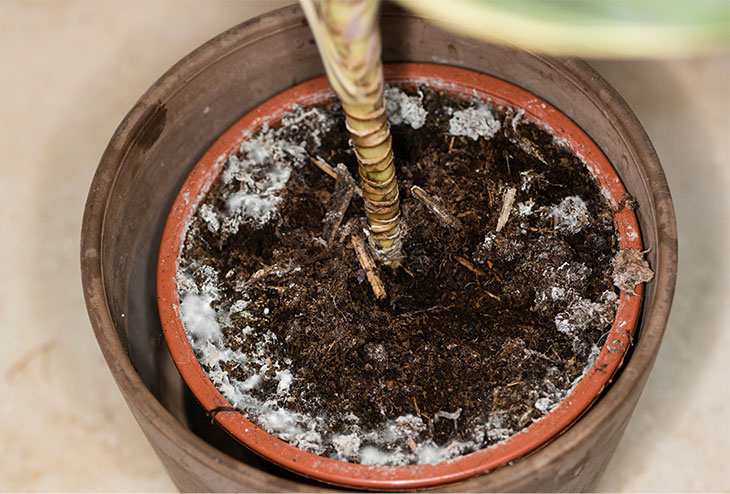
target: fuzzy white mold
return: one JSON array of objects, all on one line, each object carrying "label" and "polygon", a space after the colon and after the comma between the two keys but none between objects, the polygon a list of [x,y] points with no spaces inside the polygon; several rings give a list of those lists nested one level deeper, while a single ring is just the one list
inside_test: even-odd
[{"label": "fuzzy white mold", "polygon": [[578,196],[570,196],[563,199],[559,204],[552,207],[551,213],[555,218],[555,229],[562,230],[574,234],[580,232],[582,228],[590,224],[590,214],[584,200]]},{"label": "fuzzy white mold", "polygon": [[[244,354],[227,347],[224,336],[234,317],[257,317],[269,315],[270,309],[257,309],[246,290],[245,283],[236,287],[236,301],[220,301],[219,274],[210,266],[191,264],[178,268],[177,277],[181,319],[192,348],[213,383],[228,401],[264,430],[306,451],[318,454],[328,451],[337,459],[371,465],[434,464],[472,451],[488,440],[492,442],[505,440],[517,432],[505,426],[499,410],[468,424],[462,424],[461,410],[439,412],[431,419],[407,414],[387,420],[372,430],[360,429],[361,418],[351,413],[336,418],[348,424],[348,434],[332,433],[328,417],[307,415],[286,408],[295,376],[290,360],[272,361],[270,349],[279,342],[273,332],[247,326],[234,337],[252,342],[253,349]],[[284,138],[281,130],[264,124],[260,132],[242,144],[240,156],[232,156],[224,162],[221,181],[234,189],[221,211],[206,203],[197,210],[203,225],[214,234],[233,234],[244,223],[260,228],[275,216],[282,190],[288,182],[294,169],[303,165],[308,156],[307,150],[320,144],[322,135],[331,128],[333,121],[324,111],[294,107],[282,120],[284,126],[299,129],[307,138],[298,143]],[[493,137],[501,126],[490,106],[483,103],[464,110],[445,109],[452,117],[449,123],[450,133],[475,139]],[[556,320],[558,330],[573,334],[590,325],[606,322],[614,300],[607,295],[596,303],[575,298],[560,321]],[[386,95],[388,116],[391,124],[421,128],[428,114],[422,104],[423,95],[409,96],[396,88],[387,88]],[[554,283],[544,290],[544,297],[554,300],[573,297],[572,282],[583,274],[579,267],[554,266],[548,275]],[[467,440],[438,445],[429,439],[420,439],[428,428],[440,420],[453,421],[453,427],[461,426],[470,431]],[[545,414],[568,394],[547,386],[530,394],[536,409]],[[581,210],[588,211],[581,199],[554,207],[560,225],[580,225]],[[384,360],[387,353],[382,345],[372,345],[367,351],[374,363]],[[482,249],[490,251],[498,239],[492,231],[485,235]],[[533,204],[528,201],[517,205],[520,216],[533,215]],[[526,177],[522,190],[528,190],[535,177]],[[285,266],[287,274],[302,269],[296,266]],[[276,389],[262,398],[262,389]],[[267,274],[283,276],[276,268]],[[230,374],[235,367],[237,379]],[[191,229],[187,235],[200,233]]]},{"label": "fuzzy white mold", "polygon": [[501,124],[492,110],[490,106],[482,103],[479,106],[468,108],[464,110],[455,111],[449,122],[449,131],[451,135],[458,136],[467,136],[474,140],[484,137],[488,139],[493,137],[501,128]]},{"label": "fuzzy white mold", "polygon": [[405,93],[396,87],[386,87],[384,93],[386,104],[386,112],[388,120],[391,125],[399,125],[406,124],[410,126],[414,129],[419,129],[424,125],[428,113],[423,106],[422,101],[423,97],[423,93],[419,92],[417,96],[410,96]]}]

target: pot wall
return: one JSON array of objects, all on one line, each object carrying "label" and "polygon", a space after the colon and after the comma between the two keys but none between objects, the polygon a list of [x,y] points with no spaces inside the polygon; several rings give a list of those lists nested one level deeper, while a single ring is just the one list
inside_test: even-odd
[{"label": "pot wall", "polygon": [[[82,233],[82,270],[87,307],[98,340],[114,376],[131,409],[176,484],[183,490],[200,491],[310,491],[327,488],[282,471],[258,458],[210,425],[186,390],[171,361],[162,337],[155,302],[155,273],[157,252],[164,222],[174,198],[188,172],[215,139],[245,113],[278,92],[324,72],[307,24],[297,7],[288,7],[228,30],[182,60],[152,86],[122,122],[102,158],[88,197]],[[676,274],[676,229],[670,195],[658,159],[641,126],[620,97],[585,63],[572,59],[549,58],[489,44],[445,32],[413,14],[386,7],[382,17],[385,61],[437,62],[465,67],[505,79],[542,97],[566,113],[593,138],[618,171],[627,188],[640,204],[638,215],[649,260],[657,275],[646,287],[642,326],[633,354],[619,377],[598,403],[565,434],[535,454],[495,472],[446,488],[453,490],[545,491],[554,490],[578,491],[592,488],[621,437],[653,364],[668,317]],[[212,438],[209,445],[189,429]]]}]

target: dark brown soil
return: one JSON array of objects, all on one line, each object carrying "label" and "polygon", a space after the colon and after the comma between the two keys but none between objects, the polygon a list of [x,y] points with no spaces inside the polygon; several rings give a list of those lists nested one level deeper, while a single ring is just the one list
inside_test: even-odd
[{"label": "dark brown soil", "polygon": [[[185,246],[183,263],[212,266],[220,275],[222,299],[237,300],[244,284],[250,303],[223,328],[227,346],[245,353],[255,348],[265,331],[275,333],[277,344],[266,348],[271,362],[287,363],[294,378],[286,398],[278,397],[273,365],[252,394],[262,401],[275,400],[286,409],[325,419],[333,434],[376,429],[385,422],[407,414],[422,418],[426,429],[413,431],[414,442],[444,445],[454,440],[475,442],[473,450],[494,443],[532,423],[559,401],[582,373],[610,325],[610,320],[560,332],[555,323],[577,297],[598,302],[606,291],[615,293],[610,277],[610,261],[617,249],[610,209],[580,160],[554,142],[552,136],[523,119],[514,127],[501,108],[502,129],[492,139],[450,136],[448,106],[458,110],[473,103],[423,88],[428,120],[418,131],[404,124],[392,129],[402,202],[404,258],[399,270],[379,269],[389,297],[382,304],[376,301],[348,239],[351,230],[361,228],[362,200],[354,196],[331,248],[318,241],[335,181],[311,164],[295,168],[282,194],[277,213],[264,227],[243,224],[235,234],[226,237],[207,229],[197,215]],[[320,148],[307,149],[311,156],[321,156],[333,166],[342,161],[356,178],[356,166],[343,123],[338,123],[322,140]],[[587,206],[590,221],[576,233],[562,227],[552,208],[568,196],[580,196]],[[409,192],[412,184],[439,198],[464,226],[459,232],[446,227]],[[515,205],[503,230],[494,232],[505,191],[516,187]],[[220,208],[233,189],[219,183],[204,201]],[[223,366],[233,380],[245,381],[257,370],[228,363]],[[533,203],[531,213],[520,216],[517,204]],[[475,438],[473,431],[476,424],[487,424],[487,433]],[[340,106],[333,103],[326,108],[342,122]],[[247,283],[252,274],[263,269],[268,275]],[[548,296],[557,286],[571,294]],[[322,455],[334,456],[333,446],[328,445]],[[531,144],[538,152],[524,152]]]}]

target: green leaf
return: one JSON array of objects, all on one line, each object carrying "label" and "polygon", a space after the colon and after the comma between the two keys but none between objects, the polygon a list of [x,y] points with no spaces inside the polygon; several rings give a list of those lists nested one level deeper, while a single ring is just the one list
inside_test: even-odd
[{"label": "green leaf", "polygon": [[396,0],[406,7],[450,29],[473,36],[517,46],[521,48],[558,54],[598,57],[670,57],[725,50],[730,47],[730,1],[726,0],[439,0]]}]

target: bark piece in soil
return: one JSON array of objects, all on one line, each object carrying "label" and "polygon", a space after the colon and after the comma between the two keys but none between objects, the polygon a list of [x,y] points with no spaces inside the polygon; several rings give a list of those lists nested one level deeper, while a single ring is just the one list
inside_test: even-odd
[{"label": "bark piece in soil", "polygon": [[327,211],[323,220],[324,226],[324,231],[322,236],[329,247],[332,243],[342,222],[345,213],[355,192],[356,184],[346,167],[341,163],[334,169],[337,177],[333,194],[328,202]]}]

